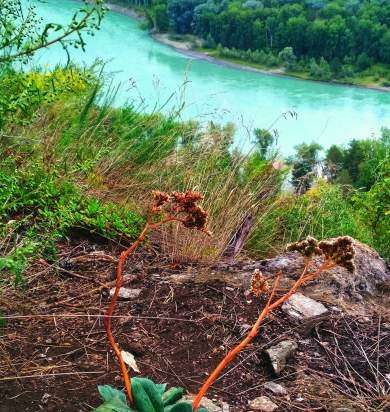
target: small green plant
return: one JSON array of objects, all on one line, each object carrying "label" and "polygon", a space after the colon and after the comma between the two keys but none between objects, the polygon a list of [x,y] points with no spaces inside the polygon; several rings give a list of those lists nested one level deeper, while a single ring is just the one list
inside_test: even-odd
[{"label": "small green plant", "polygon": [[80,96],[86,93],[91,87],[97,83],[92,71],[80,69],[73,67],[62,68],[58,67],[51,71],[46,71],[18,72],[8,66],[0,67],[0,129],[7,123],[26,125],[41,106],[56,101],[65,96]]},{"label": "small green plant", "polygon": [[[182,412],[192,412],[192,407],[191,402],[182,399],[184,388],[173,387],[166,391],[166,384],[156,384],[150,379],[139,377],[134,377],[132,381],[134,408],[128,405],[125,393],[112,387],[107,385],[98,387],[99,392],[105,402],[92,412]],[[196,412],[207,412],[206,408],[199,408]]]},{"label": "small green plant", "polygon": [[[208,213],[200,206],[196,203],[204,199],[201,193],[192,191],[167,193],[159,191],[153,191],[153,201],[146,224],[133,244],[127,249],[121,253],[118,259],[116,286],[112,299],[106,313],[105,318],[106,333],[110,344],[119,362],[126,389],[127,398],[131,405],[138,407],[140,412],[154,412],[155,410],[150,402],[148,407],[144,409],[148,403],[147,398],[143,399],[145,388],[149,388],[146,392],[150,396],[157,396],[156,392],[150,388],[151,384],[143,380],[144,385],[137,384],[133,387],[121,352],[115,340],[111,330],[111,322],[120,290],[122,285],[123,277],[123,269],[124,263],[130,254],[144,241],[147,234],[155,230],[165,224],[171,222],[180,222],[185,228],[196,229],[211,236],[211,232],[206,227],[208,217]],[[186,412],[185,405],[181,408],[179,405],[178,409],[171,409],[177,412]],[[144,401],[138,404],[136,398],[139,397]],[[137,394],[133,395],[133,389]]]}]

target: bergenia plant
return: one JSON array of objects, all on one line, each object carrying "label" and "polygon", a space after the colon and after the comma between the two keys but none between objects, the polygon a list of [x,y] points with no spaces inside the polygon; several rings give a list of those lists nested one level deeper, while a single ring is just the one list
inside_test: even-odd
[{"label": "bergenia plant", "polygon": [[[186,401],[182,399],[184,389],[173,387],[166,391],[166,384],[157,384],[147,378],[135,377],[131,379],[131,383],[133,403],[131,407],[128,405],[126,396],[124,392],[107,385],[98,387],[100,393],[105,402],[93,412],[192,412],[192,405],[190,401]],[[203,408],[199,408],[196,412],[208,412]]]},{"label": "bergenia plant", "polygon": [[[208,214],[196,203],[204,197],[199,192],[172,193],[154,192],[151,212],[145,227],[138,238],[131,247],[121,254],[118,262],[117,283],[115,292],[105,318],[107,335],[120,363],[127,393],[127,398],[124,392],[112,388],[108,386],[100,386],[99,390],[105,402],[95,412],[196,412],[208,412],[201,406],[201,401],[222,371],[253,339],[259,332],[261,326],[270,313],[287,301],[302,285],[316,278],[324,272],[338,265],[344,267],[351,272],[355,270],[354,261],[355,251],[353,245],[353,240],[349,237],[341,237],[328,241],[318,241],[310,236],[303,241],[288,245],[287,250],[300,252],[304,257],[304,267],[301,274],[288,291],[278,296],[278,287],[282,272],[277,273],[271,287],[269,278],[265,277],[260,271],[255,271],[252,280],[251,290],[257,296],[268,294],[267,303],[260,313],[258,318],[246,337],[237,346],[230,350],[203,384],[192,403],[182,399],[183,388],[172,388],[166,391],[166,385],[156,384],[151,380],[144,378],[136,377],[130,380],[120,351],[111,333],[111,319],[122,282],[122,274],[124,261],[133,250],[145,239],[145,235],[165,223],[175,221],[182,223],[185,227],[197,229],[211,235],[206,226]],[[310,272],[312,258],[316,255],[322,257],[322,262],[318,268]]]},{"label": "bergenia plant", "polygon": [[[147,412],[181,412],[192,411],[191,403],[180,401],[184,390],[174,387],[165,393],[165,385],[159,385],[146,378],[136,378],[130,379],[121,351],[116,342],[111,330],[111,321],[123,280],[123,266],[128,257],[146,237],[147,234],[168,222],[178,222],[190,229],[195,229],[211,235],[206,226],[208,217],[208,213],[197,203],[203,199],[203,194],[193,191],[167,193],[159,191],[154,191],[152,204],[146,224],[137,239],[128,249],[121,253],[118,260],[116,286],[113,296],[105,316],[106,333],[111,346],[118,359],[124,381],[126,393],[107,386],[100,386],[99,390],[105,402],[94,411],[105,412],[111,411],[120,412],[130,411]],[[198,411],[208,412],[204,409],[199,408]]]}]

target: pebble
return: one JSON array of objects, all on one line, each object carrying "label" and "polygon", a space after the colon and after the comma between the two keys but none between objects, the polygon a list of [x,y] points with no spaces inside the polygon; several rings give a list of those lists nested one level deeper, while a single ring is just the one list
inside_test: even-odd
[{"label": "pebble", "polygon": [[267,412],[272,412],[278,408],[278,405],[271,401],[271,399],[265,396],[261,396],[254,399],[249,402],[249,407],[254,410],[258,411]]},{"label": "pebble", "polygon": [[287,395],[287,391],[285,387],[283,385],[273,382],[267,382],[264,384],[264,388],[272,392],[277,395]]},{"label": "pebble", "polygon": [[[138,298],[140,295],[142,291],[142,289],[136,289],[126,288],[122,287],[119,292],[118,299],[126,300]],[[115,292],[115,288],[111,288],[109,292],[111,298],[113,296]]]}]

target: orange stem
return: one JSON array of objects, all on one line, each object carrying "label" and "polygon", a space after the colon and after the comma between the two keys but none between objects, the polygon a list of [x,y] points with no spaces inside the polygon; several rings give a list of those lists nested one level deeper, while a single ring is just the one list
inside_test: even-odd
[{"label": "orange stem", "polygon": [[119,362],[126,389],[127,397],[131,405],[133,404],[133,399],[131,389],[131,380],[128,374],[126,365],[122,357],[121,352],[113,336],[111,329],[111,324],[112,316],[114,312],[118,297],[123,281],[123,269],[124,263],[127,258],[145,238],[146,234],[150,231],[156,229],[163,224],[172,221],[180,219],[169,215],[168,217],[154,224],[147,222],[144,228],[136,240],[130,247],[120,254],[118,261],[116,283],[115,290],[109,306],[105,315],[105,323],[106,333],[110,344],[116,355]]},{"label": "orange stem", "polygon": [[246,338],[235,347],[225,356],[202,386],[194,400],[192,406],[193,411],[196,411],[200,404],[202,399],[225,367],[234,359],[239,352],[243,350],[258,333],[261,325],[266,317],[276,308],[282,304],[292,296],[302,284],[313,279],[325,270],[329,269],[337,265],[330,260],[326,260],[315,272],[305,276],[307,267],[307,264],[300,277],[294,284],[289,291],[273,303],[271,305],[271,302],[275,293],[281,276],[281,271],[277,274],[270,297],[266,305],[260,314],[256,322],[249,333]]}]

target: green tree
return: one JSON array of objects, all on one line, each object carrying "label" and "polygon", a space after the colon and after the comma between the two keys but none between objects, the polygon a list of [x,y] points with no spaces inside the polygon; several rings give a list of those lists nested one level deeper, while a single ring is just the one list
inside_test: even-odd
[{"label": "green tree", "polygon": [[336,145],[332,145],[326,152],[325,163],[325,172],[329,180],[334,180],[338,175],[344,164],[344,159],[345,155],[344,151],[341,147]]},{"label": "green tree", "polygon": [[292,164],[292,183],[295,188],[297,194],[301,194],[306,192],[311,186],[314,179],[317,175],[316,169],[319,164],[319,152],[323,148],[318,144],[313,142],[309,144],[303,143],[295,147],[296,153],[294,157],[290,160],[290,164]]},{"label": "green tree", "polygon": [[294,53],[294,51],[292,47],[285,47],[278,55],[279,58],[283,63],[288,70],[293,70],[297,67],[296,66],[297,59]]},{"label": "green tree", "polygon": [[274,145],[275,141],[275,137],[266,129],[258,129],[258,128],[254,130],[255,137],[256,139],[257,147],[259,151],[261,159],[266,159],[268,154],[269,154],[271,147]]},{"label": "green tree", "polygon": [[68,25],[63,25],[55,23],[47,23],[42,29],[40,19],[36,11],[36,7],[30,4],[25,11],[21,0],[0,0],[0,64],[9,63],[18,60],[25,62],[37,51],[58,43],[67,51],[70,46],[84,49],[86,44],[83,36],[84,34],[93,35],[94,31],[99,29],[105,10],[102,0],[96,0],[90,4],[87,2],[73,15]]}]

